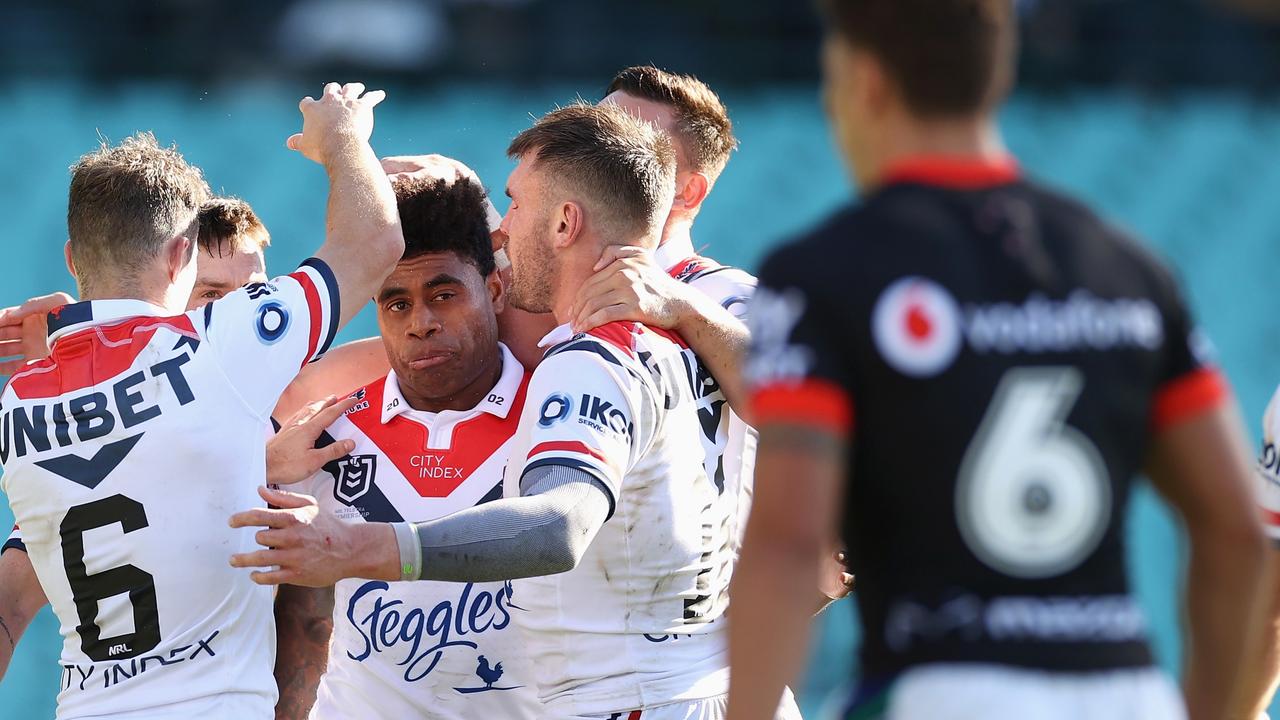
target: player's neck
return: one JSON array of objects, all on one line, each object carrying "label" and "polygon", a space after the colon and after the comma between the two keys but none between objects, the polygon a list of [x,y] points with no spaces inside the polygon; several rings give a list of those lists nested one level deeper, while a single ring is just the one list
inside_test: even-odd
[{"label": "player's neck", "polygon": [[159,291],[136,287],[95,287],[89,290],[81,292],[80,301],[118,300],[134,300],[141,301],[165,310],[169,314],[180,314],[185,308],[187,298],[182,298],[180,302],[174,297],[172,292]]},{"label": "player's neck", "polygon": [[691,244],[691,231],[694,217],[687,217],[683,216],[677,217],[672,216],[664,227],[662,236],[659,243],[659,247],[667,244],[671,242],[683,242]]},{"label": "player's neck", "polygon": [[886,132],[875,153],[859,178],[859,186],[866,191],[877,187],[888,170],[905,161],[922,157],[946,157],[979,161],[998,161],[1009,156],[994,122],[985,117],[957,120],[924,121],[916,119],[892,124]]},{"label": "player's neck", "polygon": [[413,410],[425,412],[436,413],[447,410],[466,411],[475,408],[493,389],[501,378],[503,367],[503,359],[501,351],[495,343],[492,352],[484,357],[483,363],[484,368],[470,384],[453,395],[446,397],[429,397],[416,391],[402,378],[397,378],[401,393],[407,403]]}]

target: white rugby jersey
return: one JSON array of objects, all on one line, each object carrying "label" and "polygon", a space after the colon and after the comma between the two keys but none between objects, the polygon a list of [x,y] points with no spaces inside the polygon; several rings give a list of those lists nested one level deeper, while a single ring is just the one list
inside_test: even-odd
[{"label": "white rugby jersey", "polygon": [[[710,373],[706,371],[695,386],[708,475],[734,507],[732,535],[736,553],[739,549],[749,513],[753,489],[754,466],[758,433],[728,407],[727,399]],[[664,242],[654,253],[655,261],[676,279],[689,285],[716,301],[739,319],[746,321],[749,301],[757,285],[756,277],[741,269],[723,265],[697,254],[687,237]]]},{"label": "white rugby jersey", "polygon": [[542,340],[549,350],[533,374],[504,482],[506,496],[517,496],[523,473],[547,465],[569,466],[592,474],[609,490],[612,512],[573,571],[514,581],[514,600],[529,611],[516,616],[534,663],[540,695],[550,717],[603,714],[713,696],[727,691],[727,651],[723,613],[732,558],[730,507],[704,470],[700,428],[693,390],[699,361],[677,336],[633,323],[613,323],[576,336],[562,325]]},{"label": "white rugby jersey", "polygon": [[1262,447],[1257,466],[1258,482],[1258,496],[1266,531],[1273,544],[1280,546],[1280,388],[1278,388],[1264,412],[1262,427]]},{"label": "white rugby jersey", "polygon": [[230,529],[227,522],[232,513],[262,504],[255,490],[266,481],[264,435],[276,399],[302,366],[325,351],[337,329],[339,294],[329,267],[313,258],[291,275],[246,287],[190,313],[166,318],[162,309],[137,300],[90,301],[64,306],[50,314],[51,357],[31,363],[11,377],[0,398],[0,478],[34,569],[59,621],[63,640],[58,718],[272,718],[277,694],[272,674],[275,651],[271,588],[251,583],[248,570],[230,568],[230,555],[258,549],[253,529]]},{"label": "white rugby jersey", "polygon": [[[357,717],[361,718],[457,720],[481,718],[537,718],[539,705],[530,661],[512,617],[525,611],[520,598],[513,598],[510,583],[388,582],[347,579],[336,583],[331,655],[310,717],[322,720]],[[350,439],[357,444],[352,453],[330,464],[299,491],[315,495],[322,511],[352,522],[421,522],[439,518],[502,496],[502,477],[525,397],[527,376],[516,358],[503,346],[503,367],[499,381],[483,401],[471,410],[434,413],[412,410],[405,401],[394,372],[354,393],[362,401],[329,428],[321,443]]]}]

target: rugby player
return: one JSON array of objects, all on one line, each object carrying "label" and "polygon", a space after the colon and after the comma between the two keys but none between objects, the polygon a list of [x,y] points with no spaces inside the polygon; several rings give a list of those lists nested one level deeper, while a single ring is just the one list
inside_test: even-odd
[{"label": "rugby player", "polygon": [[693,387],[698,360],[675,335],[633,323],[615,323],[576,335],[570,328],[572,302],[608,243],[654,248],[674,192],[675,162],[669,140],[656,129],[613,106],[575,105],[552,112],[514,140],[509,153],[519,161],[507,184],[512,203],[504,221],[513,273],[509,301],[532,312],[552,312],[560,325],[544,340],[548,354],[532,375],[505,473],[504,498],[427,523],[343,523],[318,510],[309,496],[265,490],[261,494],[283,510],[248,510],[232,518],[233,526],[268,526],[257,538],[270,549],[233,557],[233,566],[276,567],[253,574],[258,582],[324,586],[349,576],[386,581],[424,579],[460,582],[515,579],[511,597],[524,611],[513,614],[532,660],[543,713],[558,717],[717,717],[722,715],[727,681],[722,617],[731,556],[728,509],[703,468]]},{"label": "rugby player", "polygon": [[[826,104],[839,144],[863,197],[766,260],[752,311],[753,418],[760,433],[756,497],[733,590],[731,718],[766,718],[783,685],[801,667],[809,622],[804,589],[815,581],[817,551],[828,534],[841,530],[860,584],[861,679],[850,717],[946,718],[1209,718],[1246,717],[1250,703],[1237,690],[1265,633],[1257,633],[1265,547],[1251,497],[1247,449],[1226,381],[1206,360],[1178,286],[1168,270],[1140,246],[1076,202],[1024,178],[1001,144],[994,117],[1014,75],[1016,18],[1009,0],[827,0],[823,57]],[[1185,701],[1154,666],[1145,624],[1126,577],[1124,523],[1133,477],[1144,470],[1182,516],[1190,541]]]},{"label": "rugby player", "polygon": [[[212,198],[201,206],[198,216],[198,244],[201,251],[197,259],[196,281],[186,307],[189,312],[235,289],[251,283],[266,281],[263,251],[270,241],[268,233],[247,202],[233,198]],[[0,643],[0,674],[2,678],[18,642],[36,613],[48,603],[25,549],[19,528],[15,528],[0,550],[0,628],[4,631]],[[48,357],[47,312],[75,301],[64,292],[29,299],[23,305],[0,310],[0,334],[10,329],[25,336],[0,342],[0,347],[9,342],[17,355],[14,368],[4,371],[11,374],[27,362]]]},{"label": "rugby player", "polygon": [[363,95],[363,85],[330,83],[319,100],[302,100],[303,132],[290,138],[287,145],[324,166],[330,177],[330,214],[326,242],[295,274],[239,290],[192,313],[182,313],[195,281],[197,213],[209,190],[198,170],[145,134],[85,156],[73,169],[68,218],[67,261],[84,301],[58,309],[49,320],[51,354],[11,377],[3,393],[0,440],[4,487],[36,574],[61,623],[63,676],[58,700],[60,717],[271,717],[274,713],[271,594],[225,565],[225,555],[252,543],[252,534],[225,525],[228,509],[253,501],[243,490],[266,481],[263,435],[275,399],[301,366],[323,352],[340,326],[359,309],[339,298],[365,297],[376,289],[404,249],[392,191],[368,143],[380,91]]},{"label": "rugby player", "polygon": [[[1265,529],[1273,547],[1268,561],[1273,567],[1280,562],[1280,553],[1275,552],[1280,546],[1280,389],[1276,390],[1264,413],[1262,424],[1262,445],[1257,465],[1258,493]],[[1246,697],[1255,698],[1252,710],[1262,714],[1270,704],[1280,679],[1280,584],[1280,571],[1272,575],[1273,585],[1264,589],[1264,602],[1266,606],[1266,620],[1263,633],[1269,640],[1256,664],[1258,672],[1253,678],[1252,685],[1246,689]]]},{"label": "rugby player", "polygon": [[[353,392],[356,403],[322,435],[321,445],[351,439],[356,449],[295,488],[316,498],[321,513],[356,522],[429,521],[502,496],[502,478],[524,402],[527,374],[512,353],[498,341],[497,314],[505,311],[506,295],[494,261],[482,187],[465,177],[454,182],[418,176],[395,184],[406,249],[403,258],[374,297],[382,339],[394,369],[382,378]],[[525,610],[512,598],[510,582],[453,583],[428,581],[401,583],[347,579],[322,589],[283,586],[277,609],[280,650],[276,668],[281,693],[277,718],[383,718],[532,718],[539,708],[532,668],[511,616]]]}]

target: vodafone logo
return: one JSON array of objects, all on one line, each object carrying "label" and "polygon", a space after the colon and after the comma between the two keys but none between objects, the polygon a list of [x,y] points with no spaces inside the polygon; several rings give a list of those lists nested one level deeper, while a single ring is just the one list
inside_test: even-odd
[{"label": "vodafone logo", "polygon": [[920,378],[934,376],[946,369],[954,360],[961,346],[962,334],[960,310],[952,296],[936,282],[920,277],[908,277],[896,281],[883,292],[876,304],[872,319],[875,342],[881,354],[890,365],[903,374]]}]

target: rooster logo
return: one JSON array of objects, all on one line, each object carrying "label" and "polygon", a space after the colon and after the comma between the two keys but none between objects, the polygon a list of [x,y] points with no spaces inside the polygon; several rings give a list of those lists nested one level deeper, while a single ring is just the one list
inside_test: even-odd
[{"label": "rooster logo", "polygon": [[500,679],[503,674],[502,663],[498,662],[494,667],[490,668],[487,658],[481,654],[478,660],[478,666],[475,674],[486,684],[485,690],[492,689],[493,685]]},{"label": "rooster logo", "polygon": [[466,694],[493,691],[497,691],[517,689],[523,686],[494,686],[504,674],[503,666],[500,661],[491,666],[488,659],[484,655],[480,655],[475,673],[478,678],[484,682],[484,687],[466,688],[454,688],[457,692]]}]

